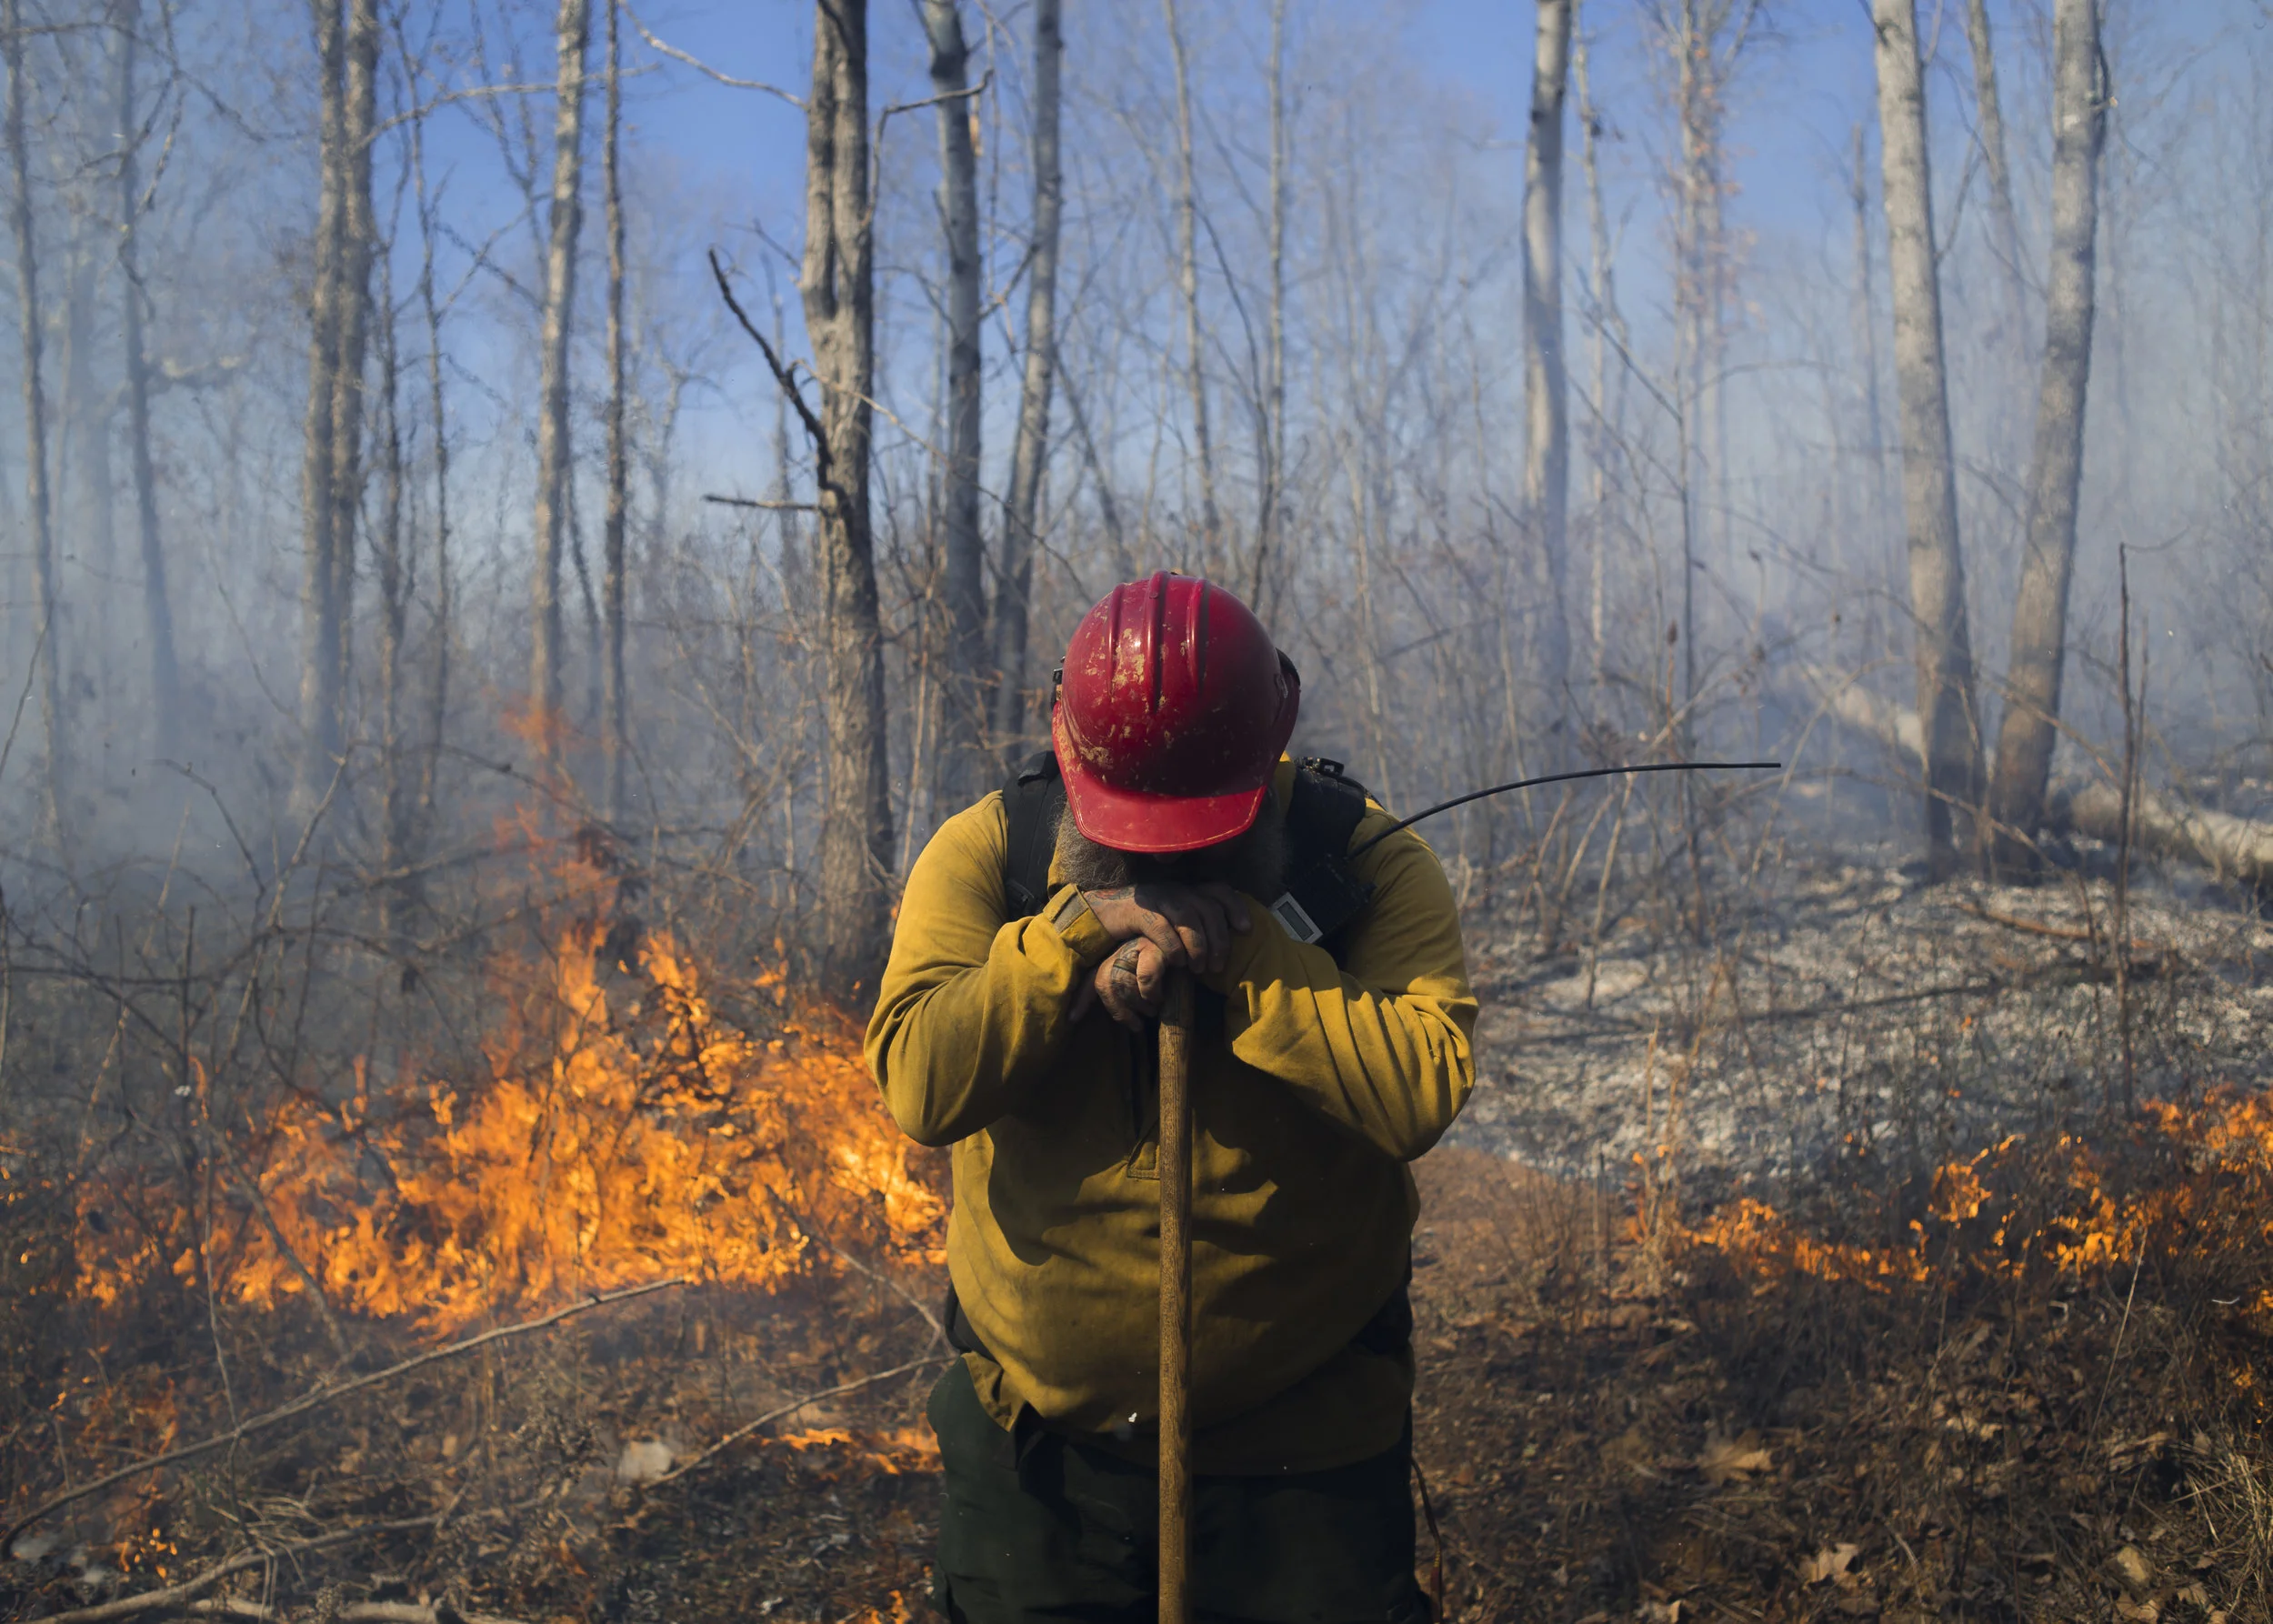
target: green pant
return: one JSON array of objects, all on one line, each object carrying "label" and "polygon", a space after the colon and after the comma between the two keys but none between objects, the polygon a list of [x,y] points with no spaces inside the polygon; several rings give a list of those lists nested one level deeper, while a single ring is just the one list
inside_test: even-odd
[{"label": "green pant", "polygon": [[[1150,1624],[1157,1619],[1157,1482],[1155,1471],[1045,1429],[1006,1435],[981,1408],[962,1360],[951,1365],[930,1396],[928,1417],[939,1439],[945,1489],[933,1601],[953,1624],[1015,1624],[1045,1619],[1095,1624]],[[1417,1583],[1408,1442],[1372,1459],[1325,1471],[1279,1477],[1197,1478],[1194,1485],[1189,1598],[1198,1624],[1427,1624],[1430,1609]]]}]

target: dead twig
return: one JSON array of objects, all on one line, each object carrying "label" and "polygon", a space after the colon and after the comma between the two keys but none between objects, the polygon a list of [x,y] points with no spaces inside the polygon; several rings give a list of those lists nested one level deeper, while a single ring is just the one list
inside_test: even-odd
[{"label": "dead twig", "polygon": [[419,1518],[365,1524],[285,1545],[242,1551],[182,1583],[49,1616],[47,1624],[98,1624],[164,1611],[187,1610],[187,1604],[234,1574],[272,1563],[279,1559],[311,1553],[380,1534],[436,1527],[445,1514],[437,1513]]},{"label": "dead twig", "polygon": [[[517,1620],[501,1616],[461,1611],[444,1603],[427,1604],[390,1601],[348,1603],[326,1616],[341,1624],[518,1624]],[[285,1610],[245,1599],[232,1597],[194,1601],[176,1609],[188,1616],[264,1621],[285,1619]]]},{"label": "dead twig", "polygon": [[927,1356],[806,1395],[757,1417],[671,1470],[649,1480],[644,1487],[649,1491],[686,1476],[768,1424],[824,1398],[843,1395],[931,1365],[946,1363],[946,1357]]},{"label": "dead twig", "polygon": [[[252,1418],[229,1430],[175,1450],[131,1463],[45,1500],[0,1532],[0,1550],[9,1549],[22,1531],[55,1511],[125,1479],[207,1454],[307,1414],[353,1394],[375,1387],[411,1372],[492,1344],[545,1329],[595,1308],[634,1298],[687,1283],[681,1277],[673,1278],[591,1297],[535,1319],[496,1328],[410,1358],[386,1368],[335,1387],[320,1388],[275,1410]],[[87,1612],[85,1618],[127,1616]],[[423,1526],[436,1519],[427,1519],[406,1526]]]},{"label": "dead twig", "polygon": [[[2059,940],[2089,943],[2098,939],[2093,931],[2082,927],[2066,926],[2004,913],[1984,906],[1959,901],[1957,906],[1960,911],[1990,923],[2020,932]],[[2158,957],[2166,949],[2160,945],[2133,937],[2128,945],[2131,951]]]}]

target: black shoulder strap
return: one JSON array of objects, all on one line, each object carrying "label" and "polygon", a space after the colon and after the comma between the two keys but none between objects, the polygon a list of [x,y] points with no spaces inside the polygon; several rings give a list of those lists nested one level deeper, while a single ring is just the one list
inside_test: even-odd
[{"label": "black shoulder strap", "polygon": [[1287,816],[1290,866],[1297,870],[1318,857],[1343,858],[1367,807],[1368,791],[1347,774],[1341,763],[1317,757],[1298,761]]},{"label": "black shoulder strap", "polygon": [[1373,888],[1360,881],[1347,858],[1350,842],[1367,808],[1367,791],[1344,772],[1341,763],[1313,757],[1298,762],[1287,810],[1288,879],[1286,892],[1271,908],[1296,940],[1320,945],[1339,958],[1342,932],[1369,904]]},{"label": "black shoulder strap", "polygon": [[1055,850],[1058,822],[1066,799],[1055,752],[1044,749],[1029,758],[1002,787],[1007,830],[1005,874],[1006,896],[1012,919],[1039,914],[1047,898],[1049,865]]}]

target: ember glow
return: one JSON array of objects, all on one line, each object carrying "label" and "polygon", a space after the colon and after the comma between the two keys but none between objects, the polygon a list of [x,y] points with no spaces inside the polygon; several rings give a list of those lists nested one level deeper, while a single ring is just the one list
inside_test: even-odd
[{"label": "ember glow", "polygon": [[[484,1043],[486,1076],[406,1076],[384,1086],[359,1064],[350,1098],[333,1108],[291,1099],[267,1134],[257,1183],[289,1257],[246,1200],[215,1204],[216,1232],[203,1248],[221,1295],[247,1308],[268,1308],[306,1291],[303,1265],[335,1311],[405,1321],[438,1334],[544,1308],[576,1296],[676,1275],[707,1283],[769,1289],[803,1272],[832,1268],[836,1250],[906,1264],[938,1261],[945,1203],[916,1178],[861,1058],[858,1030],[842,1012],[792,997],[777,968],[760,971],[753,985],[780,1013],[776,1031],[758,1038],[716,1015],[702,974],[668,933],[652,932],[614,965],[603,964],[606,908],[563,928],[549,961],[496,966],[491,975],[502,1019]],[[112,1304],[162,1270],[190,1285],[200,1278],[199,1235],[186,1215],[158,1239],[131,1238],[118,1226],[81,1253],[80,1293]]]},{"label": "ember glow", "polygon": [[[2273,1093],[2222,1089],[2195,1103],[2155,1102],[2145,1108],[2136,1143],[2108,1147],[2064,1134],[2039,1144],[2017,1135],[1967,1159],[1948,1163],[1936,1173],[1925,1218],[1911,1221],[1908,1244],[1878,1248],[1818,1240],[1766,1202],[1735,1200],[1677,1235],[1687,1245],[1715,1249],[1763,1281],[1797,1275],[1887,1287],[1980,1276],[2010,1278],[2038,1269],[2092,1279],[2135,1268],[2148,1247],[2164,1258],[2258,1271],[2273,1246]],[[2258,1287],[2237,1303],[2244,1318],[2273,1331],[2273,1289]]]}]

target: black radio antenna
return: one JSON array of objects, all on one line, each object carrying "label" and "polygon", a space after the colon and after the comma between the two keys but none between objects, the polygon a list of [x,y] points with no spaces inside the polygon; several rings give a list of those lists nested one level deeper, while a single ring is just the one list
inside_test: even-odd
[{"label": "black radio antenna", "polygon": [[1472,791],[1432,806],[1388,827],[1347,855],[1352,861],[1387,837],[1433,816],[1474,801],[1518,789],[1585,779],[1646,773],[1711,770],[1781,770],[1784,764],[1774,761],[1748,761],[1745,762],[1675,762],[1635,765],[1571,771],[1536,777]]}]

